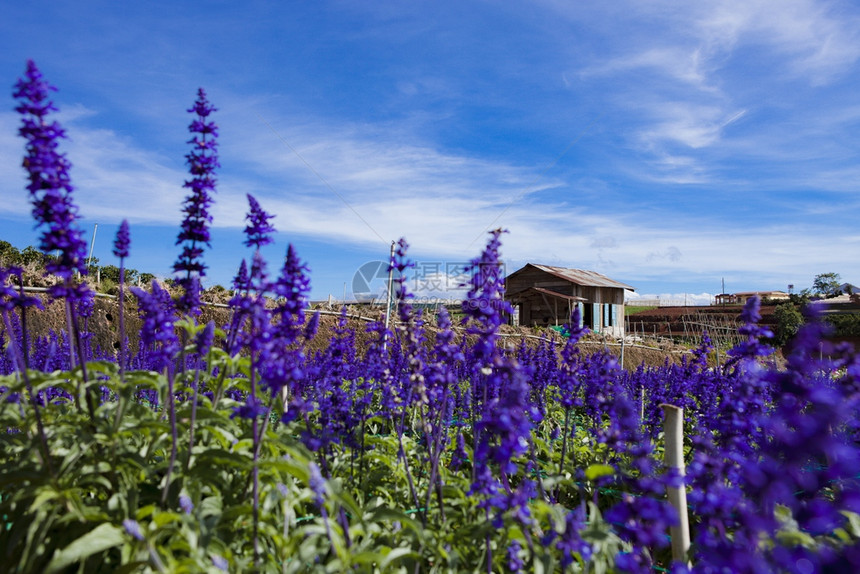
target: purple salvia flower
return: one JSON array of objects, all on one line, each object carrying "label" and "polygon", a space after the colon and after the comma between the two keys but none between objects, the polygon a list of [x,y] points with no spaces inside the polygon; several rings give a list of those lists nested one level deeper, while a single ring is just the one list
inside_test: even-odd
[{"label": "purple salvia flower", "polygon": [[576,345],[580,338],[589,331],[581,325],[581,318],[579,308],[575,307],[571,315],[570,322],[565,328],[569,334],[561,353],[562,359],[560,374],[558,381],[559,399],[564,409],[569,409],[580,404],[579,391],[581,384],[578,373],[580,363],[578,349]]},{"label": "purple salvia flower", "polygon": [[277,328],[277,333],[282,342],[289,344],[294,342],[298,339],[305,322],[304,310],[307,308],[310,291],[310,280],[307,267],[298,257],[291,243],[288,247],[283,267],[278,280],[273,286],[274,295],[279,298],[279,302],[274,312]]},{"label": "purple salvia flower", "polygon": [[129,256],[130,236],[128,221],[124,219],[121,223],[114,242],[113,254],[121,259]]},{"label": "purple salvia flower", "polygon": [[194,508],[193,502],[190,497],[186,494],[181,494],[179,500],[180,507],[185,514],[191,514]]},{"label": "purple salvia flower", "polygon": [[[430,402],[430,412],[439,413],[440,424],[447,424],[452,414],[453,401],[448,401],[448,395],[451,389],[457,382],[457,377],[454,371],[454,365],[463,361],[464,357],[459,347],[454,341],[454,334],[448,312],[445,307],[441,307],[437,317],[438,331],[436,335],[433,353],[433,361],[425,367],[425,376],[428,398]],[[440,410],[444,407],[444,413]]]},{"label": "purple salvia flower", "polygon": [[310,319],[305,326],[303,334],[304,338],[308,341],[312,340],[316,335],[319,329],[320,317],[321,315],[319,311],[313,313]]},{"label": "purple salvia flower", "polygon": [[[405,385],[408,402],[425,404],[429,402],[423,373],[424,369],[426,349],[424,344],[423,322],[420,311],[415,311],[411,305],[412,295],[407,288],[405,271],[415,265],[407,257],[408,244],[404,237],[398,241],[396,251],[390,262],[389,269],[395,271],[397,310],[399,322],[397,329],[402,333],[405,357],[407,361],[407,369],[404,374],[408,379],[408,385]],[[404,408],[408,405],[404,403]]]},{"label": "purple salvia flower", "polygon": [[253,420],[261,417],[265,415],[268,409],[258,398],[252,395],[248,395],[245,402],[241,405],[234,408],[232,413],[230,416],[231,419],[236,417]]},{"label": "purple salvia flower", "polygon": [[196,275],[192,275],[185,283],[185,291],[180,299],[180,303],[183,309],[187,310],[191,315],[199,315],[201,312],[201,299],[202,287],[200,283],[200,278]]},{"label": "purple salvia flower", "polygon": [[225,572],[229,570],[229,562],[225,558],[221,556],[216,554],[212,554],[211,558],[213,566],[220,570]]},{"label": "purple salvia flower", "polygon": [[581,536],[581,532],[585,527],[585,518],[583,508],[579,508],[568,512],[565,518],[564,532],[559,535],[556,543],[556,547],[561,553],[561,567],[565,568],[574,562],[576,554],[579,554],[586,563],[589,561],[593,553],[591,545],[583,540]]},{"label": "purple salvia flower", "polygon": [[523,558],[520,555],[522,547],[518,540],[514,540],[509,545],[507,549],[507,568],[509,572],[515,573],[522,572],[525,565]]},{"label": "purple salvia flower", "polygon": [[120,348],[120,358],[119,363],[121,376],[124,374],[125,366],[128,359],[127,354],[127,338],[125,329],[124,314],[124,308],[125,258],[129,256],[130,236],[128,222],[124,219],[121,223],[114,242],[113,254],[120,259],[119,292],[119,326]]},{"label": "purple salvia flower", "polygon": [[309,402],[315,401],[319,415],[319,433],[303,435],[303,440],[310,450],[317,450],[331,443],[353,440],[358,422],[353,406],[354,396],[343,386],[343,381],[352,379],[355,366],[355,333],[348,323],[344,307],[330,343],[324,352],[317,354],[315,369],[313,375],[314,383],[303,398]]},{"label": "purple salvia flower", "polygon": [[634,496],[629,493],[624,493],[621,497],[621,501],[610,508],[604,514],[605,519],[610,522],[621,537],[631,542],[637,547],[664,547],[668,545],[669,540],[666,534],[670,527],[678,524],[677,512],[667,501],[654,499],[646,496]]},{"label": "purple salvia flower", "polygon": [[215,329],[215,323],[211,319],[202,330],[198,332],[195,339],[195,343],[198,355],[205,356],[209,351],[214,341]]},{"label": "purple salvia flower", "polygon": [[468,454],[465,447],[465,440],[462,432],[458,432],[454,451],[453,449],[449,465],[450,470],[457,470],[468,461]]},{"label": "purple salvia flower", "polygon": [[[23,290],[17,292],[12,285],[7,283],[9,279],[17,277],[20,284],[22,270],[14,266],[7,269],[0,267],[0,341],[3,340],[4,331],[9,340],[6,350],[10,359],[14,357],[15,369],[24,372],[29,365],[27,354],[29,344],[27,334],[23,328],[16,314],[11,312],[18,306],[21,310],[21,316],[24,317],[25,309],[31,305],[43,309],[41,302],[35,298],[24,295]],[[13,369],[4,369],[3,374],[7,374]]]},{"label": "purple salvia flower", "polygon": [[290,387],[290,391],[296,391],[295,384],[303,378],[302,364],[306,361],[301,349],[295,349],[294,345],[301,335],[305,324],[305,311],[310,290],[310,282],[307,272],[307,267],[299,259],[292,245],[289,244],[281,274],[272,287],[278,302],[272,314],[274,324],[271,330],[272,342],[267,350],[265,365],[262,369],[262,382],[273,395],[279,392],[285,387]]},{"label": "purple salvia flower", "polygon": [[80,351],[83,355],[81,360],[85,361],[92,360],[90,344],[93,334],[89,329],[89,321],[93,314],[95,294],[92,290],[88,290],[81,291],[79,296],[76,301],[75,308],[78,317],[84,320],[78,326],[79,331],[78,335],[80,347]]},{"label": "purple salvia flower", "polygon": [[491,238],[480,257],[471,261],[465,271],[471,275],[469,284],[470,289],[462,306],[464,313],[474,321],[469,331],[483,336],[479,350],[485,357],[493,354],[492,345],[498,337],[496,331],[504,320],[504,314],[513,312],[511,306],[504,299],[504,287],[503,266],[500,260],[499,248],[501,244],[500,237],[504,230],[498,229],[491,232]]},{"label": "purple salvia flower", "polygon": [[65,132],[58,123],[49,121],[48,114],[57,109],[49,98],[49,92],[57,90],[45,81],[33,61],[28,61],[25,77],[17,82],[13,96],[20,101],[16,109],[22,116],[22,126],[18,133],[27,140],[26,155],[23,164],[28,173],[28,188],[33,205],[33,215],[38,227],[47,227],[40,239],[39,247],[44,252],[58,252],[58,256],[48,261],[46,271],[63,279],[62,284],[51,287],[51,294],[56,298],[65,297],[74,300],[82,296],[88,289],[85,284],[71,285],[75,273],[86,274],[86,243],[76,225],[78,219],[77,208],[72,201],[72,187],[68,171],[71,165],[64,155],[58,152],[58,140],[65,138]]},{"label": "purple salvia flower", "polygon": [[[503,230],[491,231],[491,238],[480,257],[472,261],[467,269],[471,275],[470,290],[461,307],[469,320],[468,331],[477,336],[470,351],[472,367],[472,418],[474,422],[474,478],[470,493],[479,494],[483,500],[478,504],[487,509],[493,507],[503,511],[513,509],[517,513],[522,504],[516,493],[509,487],[506,476],[516,474],[518,469],[515,459],[525,454],[529,449],[531,429],[541,420],[541,413],[529,400],[530,390],[524,372],[515,359],[502,353],[497,346],[499,328],[504,320],[504,313],[511,313],[511,307],[504,299],[504,288],[501,262],[499,257],[500,237]],[[504,480],[504,493],[500,488],[499,479],[491,475],[490,467],[498,468]]]},{"label": "purple salvia flower", "polygon": [[484,464],[494,461],[503,473],[516,473],[517,467],[513,460],[527,452],[531,430],[535,423],[540,421],[540,413],[528,401],[528,387],[523,375],[516,370],[515,366],[510,364],[496,367],[496,371],[504,382],[499,398],[489,402],[483,418],[476,424],[475,432],[479,435],[478,448],[475,454],[476,462]]},{"label": "purple salvia flower", "polygon": [[324,507],[324,499],[326,492],[326,483],[321,474],[319,467],[315,462],[311,461],[308,465],[309,475],[309,486],[314,495],[314,502],[320,507]]},{"label": "purple salvia flower", "polygon": [[144,541],[144,536],[141,530],[140,525],[136,520],[130,519],[125,519],[122,524],[126,532],[134,538],[139,541]]},{"label": "purple salvia flower", "polygon": [[234,351],[234,347],[241,335],[241,328],[246,316],[246,312],[249,301],[247,294],[250,288],[250,282],[246,260],[242,258],[237,274],[233,280],[233,285],[234,293],[229,302],[232,312],[230,323],[228,328],[229,338],[227,344],[227,350],[232,353]]},{"label": "purple salvia flower", "polygon": [[249,222],[245,228],[245,232],[247,239],[244,243],[246,246],[258,249],[265,245],[272,243],[273,239],[269,235],[275,232],[275,228],[268,221],[274,217],[265,212],[261,207],[256,199],[252,195],[247,194],[250,210],[245,219]]},{"label": "purple salvia flower", "polygon": [[414,267],[414,263],[409,260],[407,256],[408,244],[403,237],[397,243],[397,247],[389,263],[389,271],[395,271],[394,275],[394,280],[397,284],[396,293],[398,308],[398,314],[401,322],[408,323],[413,314],[411,305],[409,302],[412,296],[407,289],[405,273],[407,269]]},{"label": "purple salvia flower", "polygon": [[[186,274],[177,281],[186,289],[186,293],[193,288],[190,280],[192,276],[204,277],[206,266],[202,261],[203,245],[210,246],[209,226],[212,220],[209,210],[212,203],[212,195],[215,191],[215,170],[219,165],[217,157],[217,127],[215,123],[208,120],[208,116],[215,111],[206,98],[205,92],[201,87],[198,91],[198,98],[189,112],[196,114],[196,118],[190,123],[189,130],[194,135],[188,143],[192,145],[192,149],[186,157],[192,177],[182,185],[191,191],[186,198],[182,210],[185,215],[176,243],[184,245],[179,258],[173,265],[174,272]],[[193,314],[199,314],[199,304],[192,293],[182,300],[183,310]]]},{"label": "purple salvia flower", "polygon": [[743,324],[738,330],[739,334],[746,338],[727,353],[732,357],[727,366],[738,362],[741,369],[753,369],[757,358],[770,355],[774,349],[759,340],[773,337],[773,333],[765,327],[758,325],[761,320],[760,307],[760,300],[757,295],[748,300],[743,309],[740,318]]},{"label": "purple salvia flower", "polygon": [[17,278],[19,283],[23,272],[21,268],[14,266],[6,268],[0,267],[0,309],[11,311],[16,308],[25,308],[33,306],[44,311],[44,306],[39,298],[25,295],[22,291],[17,290],[10,281],[14,278]]},{"label": "purple salvia flower", "polygon": [[469,289],[466,300],[462,301],[462,308],[465,315],[464,322],[468,323],[467,332],[477,336],[470,350],[469,363],[472,367],[472,408],[476,411],[474,416],[481,416],[481,412],[493,398],[497,397],[502,382],[499,373],[494,372],[496,365],[509,359],[503,358],[497,346],[499,338],[498,330],[504,320],[504,314],[513,312],[510,304],[504,300],[504,287],[503,268],[499,255],[500,237],[504,230],[498,229],[491,232],[491,238],[480,257],[472,260],[465,271],[470,274]]},{"label": "purple salvia flower", "polygon": [[271,286],[268,281],[267,263],[265,259],[259,251],[255,251],[252,258],[249,281],[251,289],[261,295],[265,292],[269,290]]},{"label": "purple salvia flower", "polygon": [[132,291],[138,299],[139,310],[144,322],[141,331],[141,342],[152,349],[150,357],[154,369],[159,371],[171,365],[175,355],[179,350],[179,342],[174,329],[174,311],[169,294],[160,287],[157,281],[153,281],[151,294],[137,287],[131,287]]},{"label": "purple salvia flower", "polygon": [[234,290],[242,292],[248,290],[250,285],[247,264],[245,259],[242,259],[241,263],[236,275],[233,280],[233,286]]}]

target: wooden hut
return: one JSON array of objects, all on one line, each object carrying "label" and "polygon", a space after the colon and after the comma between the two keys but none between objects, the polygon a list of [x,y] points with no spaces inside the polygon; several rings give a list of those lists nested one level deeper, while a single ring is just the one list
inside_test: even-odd
[{"label": "wooden hut", "polygon": [[519,325],[540,326],[561,325],[568,322],[574,307],[579,306],[582,322],[594,332],[624,336],[624,290],[636,290],[629,285],[616,281],[596,272],[528,263],[522,268],[508,275],[506,279],[506,299],[514,306]]}]

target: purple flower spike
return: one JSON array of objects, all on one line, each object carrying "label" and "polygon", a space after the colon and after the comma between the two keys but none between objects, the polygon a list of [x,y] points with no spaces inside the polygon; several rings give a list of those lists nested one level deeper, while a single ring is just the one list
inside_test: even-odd
[{"label": "purple flower spike", "polygon": [[251,195],[247,194],[250,210],[245,219],[249,222],[245,229],[245,233],[248,239],[243,243],[249,247],[254,247],[258,249],[265,245],[272,243],[273,239],[269,235],[275,232],[275,228],[268,221],[274,217],[265,212],[261,207],[255,198]]},{"label": "purple flower spike", "polygon": [[185,290],[180,299],[180,307],[186,311],[189,315],[197,316],[201,314],[201,298],[200,300],[201,288],[199,276],[192,275],[185,284]]},{"label": "purple flower spike", "polygon": [[250,284],[246,260],[242,259],[240,266],[233,281],[233,288],[238,291],[244,291],[249,290]]},{"label": "purple flower spike", "polygon": [[139,541],[143,541],[144,537],[139,524],[136,520],[130,519],[124,519],[123,522],[123,526],[126,532],[134,538]]},{"label": "purple flower spike", "polygon": [[462,308],[465,315],[473,320],[473,324],[469,326],[469,332],[481,336],[475,348],[476,359],[485,363],[495,352],[495,343],[498,338],[497,329],[504,321],[504,314],[512,314],[512,308],[504,298],[504,269],[500,257],[499,249],[501,244],[500,236],[507,231],[500,229],[490,231],[491,238],[480,257],[472,260],[465,271],[471,275],[467,297],[462,303]]},{"label": "purple flower spike", "polygon": [[16,308],[20,308],[35,307],[39,309],[45,310],[41,300],[36,297],[26,295],[22,292],[18,291],[9,281],[16,277],[19,283],[23,272],[21,268],[15,267],[4,268],[0,266],[0,310],[12,311]]},{"label": "purple flower spike", "polygon": [[190,497],[186,494],[181,494],[179,501],[180,507],[185,514],[190,514],[193,512],[194,506],[192,501]]},{"label": "purple flower spike", "polygon": [[321,474],[319,467],[315,462],[311,461],[308,466],[309,474],[309,486],[314,494],[316,504],[321,507],[325,505],[324,499],[326,491],[326,483]]},{"label": "purple flower spike", "polygon": [[86,291],[71,287],[71,281],[76,273],[86,274],[86,243],[76,225],[78,219],[77,208],[72,201],[72,187],[68,171],[71,165],[64,155],[58,152],[58,140],[65,138],[65,132],[57,122],[47,120],[49,113],[58,110],[49,98],[49,92],[57,90],[45,81],[33,61],[28,61],[25,77],[17,82],[13,96],[20,101],[16,109],[22,116],[22,125],[18,133],[27,140],[26,155],[23,164],[28,173],[28,188],[33,206],[33,215],[38,227],[47,227],[40,239],[39,247],[45,253],[57,251],[60,255],[46,264],[47,272],[61,277],[64,283],[51,291],[53,296],[76,299]]},{"label": "purple flower spike", "polygon": [[197,348],[197,352],[199,355],[204,356],[208,353],[214,341],[215,329],[215,322],[210,320],[203,329],[196,335],[195,342]]},{"label": "purple flower spike", "polygon": [[320,317],[320,312],[316,311],[311,317],[305,326],[304,333],[304,337],[307,341],[313,339],[316,335],[319,327]]},{"label": "purple flower spike", "polygon": [[129,253],[130,239],[129,226],[127,220],[123,220],[117,233],[114,244],[113,253],[116,257],[123,258],[128,257]]},{"label": "purple flower spike", "polygon": [[279,278],[273,286],[274,293],[279,299],[279,303],[274,311],[277,327],[277,333],[285,346],[295,342],[302,331],[305,321],[304,312],[307,306],[307,299],[310,292],[310,280],[307,274],[308,268],[298,257],[292,245],[290,243]]},{"label": "purple flower spike", "polygon": [[520,553],[522,549],[520,542],[514,539],[507,548],[507,567],[509,572],[515,573],[522,572],[525,565]]},{"label": "purple flower spike", "polygon": [[173,357],[179,350],[179,342],[173,326],[174,312],[169,294],[161,288],[157,282],[153,280],[151,294],[136,287],[131,288],[132,292],[136,295],[139,301],[139,309],[144,322],[141,332],[141,339],[145,345],[153,347],[153,351],[150,358],[156,370],[160,370],[172,364]]},{"label": "purple flower spike", "polygon": [[[173,267],[174,272],[186,274],[177,282],[187,290],[191,287],[191,276],[205,277],[206,265],[202,262],[203,245],[210,246],[210,236],[208,227],[212,220],[209,210],[216,187],[215,170],[219,165],[217,157],[217,125],[207,119],[210,114],[217,110],[207,102],[205,91],[201,88],[198,92],[198,98],[188,111],[197,115],[188,128],[194,135],[188,143],[192,145],[192,149],[186,157],[192,177],[182,185],[191,191],[186,198],[182,210],[185,215],[176,244],[183,245],[182,252]],[[186,311],[194,313],[195,309],[187,306],[194,304],[193,296],[182,302]]]},{"label": "purple flower spike", "polygon": [[215,567],[222,571],[228,571],[229,567],[229,562],[224,558],[222,556],[213,554],[211,557],[212,562]]},{"label": "purple flower spike", "polygon": [[237,417],[247,419],[256,419],[266,415],[267,409],[260,399],[249,395],[247,398],[245,403],[237,407],[234,407],[233,412],[230,416],[231,419]]}]

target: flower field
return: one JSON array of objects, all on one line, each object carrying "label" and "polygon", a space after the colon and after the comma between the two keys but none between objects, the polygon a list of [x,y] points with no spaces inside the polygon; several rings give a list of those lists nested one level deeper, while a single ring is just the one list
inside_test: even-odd
[{"label": "flower field", "polygon": [[[141,342],[130,349],[121,304],[115,348],[94,345],[88,329],[94,296],[83,280],[86,245],[78,228],[69,161],[59,150],[65,133],[51,117],[50,87],[32,61],[15,88],[29,194],[43,252],[57,253],[47,270],[55,280],[49,294],[64,305],[66,325],[46,336],[31,337],[27,319],[42,303],[18,289],[20,270],[0,267],[0,427],[0,570],[7,572],[777,572],[860,572],[860,463],[858,413],[860,365],[852,349],[828,344],[825,326],[811,318],[792,341],[783,367],[771,364],[756,300],[743,309],[740,342],[718,368],[708,366],[709,340],[679,364],[623,370],[610,353],[581,353],[577,342],[587,333],[574,313],[564,339],[531,344],[499,336],[507,312],[500,258],[503,231],[494,231],[472,263],[462,322],[453,323],[444,308],[432,321],[413,306],[405,278],[411,265],[406,241],[401,239],[390,265],[397,270],[397,304],[387,329],[384,317],[366,327],[370,344],[360,346],[344,312],[328,345],[311,347],[321,317],[308,310],[309,272],[292,246],[276,271],[259,254],[275,233],[265,209],[250,195],[245,233],[248,255],[234,281],[229,322],[200,322],[200,291],[219,164],[215,110],[201,88],[191,109],[188,191],[174,269],[182,294],[174,298],[155,280],[147,290],[120,285],[120,297],[136,300]],[[665,462],[664,404],[682,408],[684,473]],[[685,492],[691,544],[677,555],[680,514],[666,494]],[[113,246],[121,270],[133,246],[134,230],[123,221]]]}]

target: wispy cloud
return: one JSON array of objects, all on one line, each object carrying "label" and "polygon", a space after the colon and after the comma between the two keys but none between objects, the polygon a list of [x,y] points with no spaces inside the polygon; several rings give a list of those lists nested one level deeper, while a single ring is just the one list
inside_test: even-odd
[{"label": "wispy cloud", "polygon": [[[174,224],[179,222],[179,208],[184,194],[181,186],[186,176],[166,158],[144,149],[113,131],[88,127],[83,120],[94,115],[92,111],[72,106],[68,112],[64,111],[56,116],[67,132],[67,139],[61,140],[60,149],[72,163],[71,176],[75,191],[75,202],[86,217],[116,221],[126,218],[133,222],[161,223]],[[4,197],[20,199],[0,203],[0,211],[18,215],[29,212],[25,187],[25,173],[18,162],[3,161],[0,165],[0,188]],[[15,137],[19,118],[13,114],[0,114],[0,149],[4,158],[24,157],[24,140]]]},{"label": "wispy cloud", "polygon": [[761,46],[787,58],[790,71],[815,83],[824,83],[846,72],[860,57],[860,36],[857,14],[845,9],[851,6],[840,2],[824,3],[808,0],[726,0],[720,2],[700,4],[700,11],[693,23],[699,28],[706,43],[721,51],[729,51],[743,45]]},{"label": "wispy cloud", "polygon": [[[720,158],[682,152],[686,149],[702,151],[723,145],[740,146],[744,138],[762,135],[747,130],[727,135],[727,129],[767,105],[773,91],[796,91],[797,80],[811,87],[829,84],[847,76],[860,56],[860,16],[853,6],[841,2],[825,3],[808,0],[720,0],[688,4],[669,2],[629,3],[610,12],[623,23],[618,25],[622,30],[633,18],[641,20],[651,33],[643,35],[641,27],[631,26],[633,32],[616,38],[607,56],[580,63],[580,75],[590,84],[615,86],[612,101],[619,111],[636,118],[630,141],[644,153],[651,154],[651,172],[639,171],[643,178],[666,183],[717,183],[715,163]],[[785,120],[802,123],[810,110],[798,106],[793,97],[783,95],[778,110]],[[588,17],[559,3],[553,6],[575,19]],[[758,80],[751,85],[738,75],[754,74]]]}]

